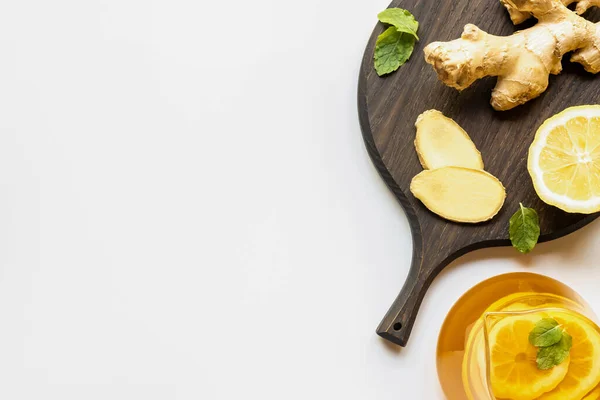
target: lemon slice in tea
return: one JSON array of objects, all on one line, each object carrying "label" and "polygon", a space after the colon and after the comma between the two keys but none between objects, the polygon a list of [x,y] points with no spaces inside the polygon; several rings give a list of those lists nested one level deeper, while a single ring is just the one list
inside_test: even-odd
[{"label": "lemon slice in tea", "polygon": [[582,400],[596,400],[600,399],[600,386],[598,386],[584,397]]},{"label": "lemon slice in tea", "polygon": [[549,312],[548,315],[556,320],[572,337],[573,344],[570,353],[570,361],[567,374],[555,389],[541,396],[539,400],[578,400],[582,398],[600,384],[600,334],[591,321],[577,314],[565,311],[566,312]]},{"label": "lemon slice in tea", "polygon": [[543,318],[539,313],[508,316],[499,321],[489,330],[489,343],[490,381],[495,397],[504,399],[523,400],[533,400],[554,389],[561,383],[567,374],[570,363],[569,357],[559,365],[547,370],[538,369],[536,360],[538,349],[529,343],[529,335],[535,326],[536,322]]}]

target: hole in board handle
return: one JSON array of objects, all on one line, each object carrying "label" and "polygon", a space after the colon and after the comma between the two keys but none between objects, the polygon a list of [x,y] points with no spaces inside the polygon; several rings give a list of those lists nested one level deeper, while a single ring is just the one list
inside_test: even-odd
[{"label": "hole in board handle", "polygon": [[402,328],[402,324],[399,322],[398,322],[393,325],[393,329],[396,331],[398,331]]}]

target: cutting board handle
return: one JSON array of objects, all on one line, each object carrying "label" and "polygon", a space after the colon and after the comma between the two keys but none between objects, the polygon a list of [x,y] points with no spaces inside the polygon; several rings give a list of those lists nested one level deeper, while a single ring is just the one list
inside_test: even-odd
[{"label": "cutting board handle", "polygon": [[[419,309],[427,291],[435,278],[448,264],[464,254],[482,247],[491,247],[505,244],[504,241],[492,241],[476,243],[458,249],[449,244],[448,238],[441,235],[424,237],[418,224],[414,222],[411,226],[413,241],[413,255],[410,270],[405,282],[399,294],[378,327],[376,332],[383,338],[401,346],[405,347],[411,334]],[[424,251],[425,247],[429,251]]]},{"label": "cutting board handle", "polygon": [[430,272],[436,269],[434,265],[425,265],[420,249],[415,248],[409,273],[404,285],[399,294],[383,319],[377,329],[377,334],[383,338],[401,346],[405,347],[408,341],[422,301],[434,277]]}]

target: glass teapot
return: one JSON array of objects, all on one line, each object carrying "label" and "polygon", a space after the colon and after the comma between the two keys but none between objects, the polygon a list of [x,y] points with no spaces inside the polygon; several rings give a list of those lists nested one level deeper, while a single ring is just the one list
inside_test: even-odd
[{"label": "glass teapot", "polygon": [[[577,295],[570,298],[551,293],[519,292],[505,296],[493,303],[474,324],[467,338],[462,366],[462,381],[467,398],[471,400],[550,399],[596,400],[600,398],[600,357],[594,357],[595,351],[600,351],[600,329],[594,321],[596,317],[588,306]],[[562,363],[547,369],[540,369],[536,361],[539,349],[530,344],[529,334],[539,321],[544,319],[556,321],[560,329],[569,334],[572,347]]]}]

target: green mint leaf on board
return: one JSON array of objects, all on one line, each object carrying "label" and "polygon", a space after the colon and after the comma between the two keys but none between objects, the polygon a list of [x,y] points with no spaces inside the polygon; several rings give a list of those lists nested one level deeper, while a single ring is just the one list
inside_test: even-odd
[{"label": "green mint leaf on board", "polygon": [[563,331],[557,321],[551,318],[544,318],[537,323],[529,336],[529,342],[536,347],[549,347],[559,342],[563,336]]},{"label": "green mint leaf on board", "polygon": [[419,24],[414,17],[409,11],[398,8],[389,8],[380,13],[378,17],[381,22],[390,25],[377,39],[374,55],[374,62],[376,71],[379,76],[385,75],[395,71],[409,59],[414,49],[415,41],[418,40],[417,32]]},{"label": "green mint leaf on board", "polygon": [[418,23],[410,12],[406,10],[398,8],[390,8],[385,10],[378,15],[378,19],[383,23],[388,24],[393,26],[400,32],[408,33],[413,36],[418,40],[417,32],[419,24]]},{"label": "green mint leaf on board", "polygon": [[540,348],[537,355],[537,367],[541,370],[548,370],[560,364],[568,357],[572,344],[572,337],[564,331],[561,340],[552,346]]},{"label": "green mint leaf on board", "polygon": [[534,209],[525,207],[520,203],[520,209],[510,218],[509,227],[509,236],[513,246],[520,252],[524,254],[530,252],[536,245],[540,235],[539,217],[537,213]]},{"label": "green mint leaf on board", "polygon": [[377,39],[374,57],[375,63],[375,69],[379,76],[385,75],[395,71],[408,60],[414,49],[415,38],[411,35],[403,32],[399,32],[395,27],[390,27],[383,33]]}]

